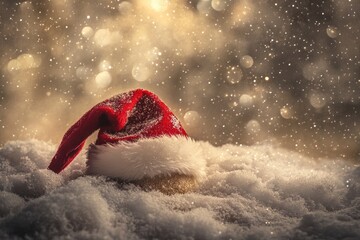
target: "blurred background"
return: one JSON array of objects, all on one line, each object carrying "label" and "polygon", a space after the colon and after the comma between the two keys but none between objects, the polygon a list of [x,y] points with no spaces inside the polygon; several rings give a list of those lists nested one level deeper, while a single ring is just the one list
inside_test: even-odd
[{"label": "blurred background", "polygon": [[233,144],[256,144],[269,143],[316,157],[344,158],[354,161],[360,161],[360,64],[359,60],[360,32],[360,4],[358,0],[332,0],[326,1],[300,0],[257,1],[243,0],[98,0],[48,0],[26,1],[0,0],[0,145],[10,140],[36,138],[58,144],[66,130],[86,111],[99,102],[113,95],[136,88],[144,88],[153,91],[170,106],[191,136],[196,139],[208,141],[214,145]]}]

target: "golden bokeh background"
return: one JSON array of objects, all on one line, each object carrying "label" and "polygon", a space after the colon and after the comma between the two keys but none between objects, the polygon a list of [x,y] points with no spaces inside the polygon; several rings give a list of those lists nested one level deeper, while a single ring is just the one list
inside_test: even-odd
[{"label": "golden bokeh background", "polygon": [[360,108],[359,17],[360,5],[354,1],[324,1],[320,3],[312,1],[188,0],[135,0],[131,1],[111,0],[94,1],[78,0],[60,0],[18,1],[2,0],[0,4],[0,144],[12,140],[34,138],[58,143],[68,127],[95,104],[113,95],[136,88],[147,88],[159,95],[173,110],[194,139],[210,141],[214,145],[231,144],[255,144],[270,143],[315,156],[326,157],[341,157],[357,161],[360,153]]}]

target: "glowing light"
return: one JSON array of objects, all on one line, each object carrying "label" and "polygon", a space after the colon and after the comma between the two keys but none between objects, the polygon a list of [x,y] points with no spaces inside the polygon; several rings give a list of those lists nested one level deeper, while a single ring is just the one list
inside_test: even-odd
[{"label": "glowing light", "polygon": [[79,79],[84,80],[88,79],[90,75],[91,69],[84,66],[81,66],[77,68],[76,71],[76,75]]},{"label": "glowing light", "polygon": [[23,11],[30,10],[34,7],[32,7],[32,3],[28,1],[26,1],[20,4],[20,9]]},{"label": "glowing light", "polygon": [[245,128],[248,133],[256,133],[260,132],[261,128],[260,124],[259,123],[257,120],[251,120],[246,124]]},{"label": "glowing light", "polygon": [[338,35],[339,34],[338,31],[337,27],[331,26],[329,26],[326,30],[327,35],[331,38],[336,38]]},{"label": "glowing light", "polygon": [[100,62],[98,66],[99,70],[102,71],[106,71],[112,69],[111,63],[109,61],[105,60],[104,60]]},{"label": "glowing light", "polygon": [[292,118],[292,113],[291,109],[285,106],[280,109],[280,114],[284,119],[288,119]]},{"label": "glowing light", "polygon": [[10,60],[7,65],[7,69],[10,71],[22,70],[36,68],[40,66],[41,62],[40,58],[31,54],[21,54],[15,59]]},{"label": "glowing light", "polygon": [[224,0],[212,0],[211,3],[212,8],[217,11],[221,11],[225,10],[226,6],[226,1]]},{"label": "glowing light", "polygon": [[142,64],[135,64],[132,69],[132,75],[134,79],[140,82],[145,81],[149,78],[150,74],[150,70],[149,69],[146,65]]},{"label": "glowing light", "polygon": [[210,1],[206,0],[202,0],[198,2],[197,7],[198,11],[202,13],[207,13],[211,10],[211,6],[209,5],[211,5]]},{"label": "glowing light", "polygon": [[131,3],[127,1],[124,1],[120,3],[118,7],[119,12],[122,13],[127,13],[132,9],[132,5]]},{"label": "glowing light", "polygon": [[151,0],[150,3],[151,8],[156,11],[159,12],[165,11],[168,8],[169,2],[168,0]]},{"label": "glowing light", "polygon": [[153,48],[147,52],[147,59],[150,61],[154,61],[158,59],[162,54],[158,48],[156,47]]},{"label": "glowing light", "polygon": [[327,102],[324,94],[320,93],[312,93],[309,98],[309,101],[311,105],[315,108],[319,109],[325,106]]},{"label": "glowing light", "polygon": [[94,40],[97,45],[101,47],[103,47],[111,44],[120,40],[120,36],[119,32],[112,32],[108,29],[100,29],[95,33],[94,38]]},{"label": "glowing light", "polygon": [[252,57],[248,55],[244,55],[240,60],[240,64],[245,68],[251,68],[253,66],[254,62],[253,58]]},{"label": "glowing light", "polygon": [[240,96],[239,101],[240,105],[244,107],[251,107],[253,104],[253,100],[252,96],[251,96],[247,94],[244,94]]},{"label": "glowing light", "polygon": [[184,121],[186,125],[190,126],[194,126],[198,124],[200,120],[200,116],[197,111],[196,111],[190,110],[192,111],[189,111],[185,113],[183,119],[184,117]]},{"label": "glowing light", "polygon": [[238,2],[234,7],[232,17],[231,17],[233,24],[241,24],[248,23],[252,21],[253,21],[255,13],[255,8],[252,2],[254,1],[246,0],[241,0],[243,1],[238,1]]},{"label": "glowing light", "polygon": [[302,70],[304,78],[308,80],[314,80],[316,77],[318,71],[318,67],[313,64],[308,64],[303,67],[303,72]]},{"label": "glowing light", "polygon": [[109,45],[111,41],[111,33],[109,29],[98,29],[100,30],[96,31],[94,38],[95,43],[102,47],[103,46]]},{"label": "glowing light", "polygon": [[105,71],[98,73],[95,79],[96,84],[98,87],[99,88],[105,88],[109,86],[112,80],[112,78],[109,72],[108,71]]},{"label": "glowing light", "polygon": [[89,38],[93,36],[94,32],[94,31],[91,27],[87,26],[83,28],[81,32],[82,36],[87,37],[85,38]]},{"label": "glowing light", "polygon": [[231,66],[227,68],[227,73],[226,78],[229,83],[234,84],[239,83],[241,80],[243,76],[243,73],[240,67],[235,66]]}]

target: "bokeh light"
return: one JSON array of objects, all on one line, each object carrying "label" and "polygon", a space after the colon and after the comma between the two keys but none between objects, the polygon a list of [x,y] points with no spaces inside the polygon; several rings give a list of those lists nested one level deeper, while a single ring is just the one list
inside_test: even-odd
[{"label": "bokeh light", "polygon": [[246,55],[244,56],[240,59],[240,61],[241,65],[245,68],[249,68],[253,66],[254,62],[253,58],[251,56],[247,55]]},{"label": "bokeh light", "polygon": [[338,32],[337,28],[333,26],[329,26],[326,30],[327,35],[331,38],[336,38],[338,36]]},{"label": "bokeh light", "polygon": [[334,156],[356,160],[360,159],[360,93],[359,40],[360,34],[358,16],[360,5],[355,1],[323,1],[315,4],[310,1],[268,1],[188,0],[170,1],[166,0],[90,1],[13,1],[8,0],[0,2],[0,77],[0,144],[12,139],[36,138],[57,143],[69,126],[77,120],[80,115],[97,103],[113,95],[136,88],[147,88],[159,95],[172,109],[184,125],[190,136],[218,145],[227,143],[242,144],[251,144],[271,141],[289,149],[315,156]]},{"label": "bokeh light", "polygon": [[197,127],[197,124],[198,126],[200,120],[200,116],[198,112],[194,111],[190,111],[192,110],[185,112],[183,119],[184,117],[184,121],[186,125],[193,127]]},{"label": "bokeh light", "polygon": [[251,107],[253,104],[253,97],[247,94],[244,94],[240,96],[239,100],[239,104],[244,107]]},{"label": "bokeh light", "polygon": [[111,82],[112,78],[109,72],[107,71],[103,71],[98,74],[97,74],[95,79],[96,83],[99,88],[105,88],[109,86]]}]

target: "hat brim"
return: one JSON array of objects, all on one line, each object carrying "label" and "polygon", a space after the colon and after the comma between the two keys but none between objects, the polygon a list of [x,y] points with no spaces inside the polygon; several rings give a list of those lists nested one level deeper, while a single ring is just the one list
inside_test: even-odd
[{"label": "hat brim", "polygon": [[148,138],[142,139],[136,142],[121,142],[117,144],[94,145],[90,145],[88,151],[87,174],[100,175],[132,181],[141,179],[145,177],[150,178],[158,176],[169,176],[173,174],[180,174],[192,176],[198,179],[202,178],[205,174],[205,170],[206,162],[203,156],[202,149],[199,143],[188,137],[182,136],[163,136],[156,138]]}]

